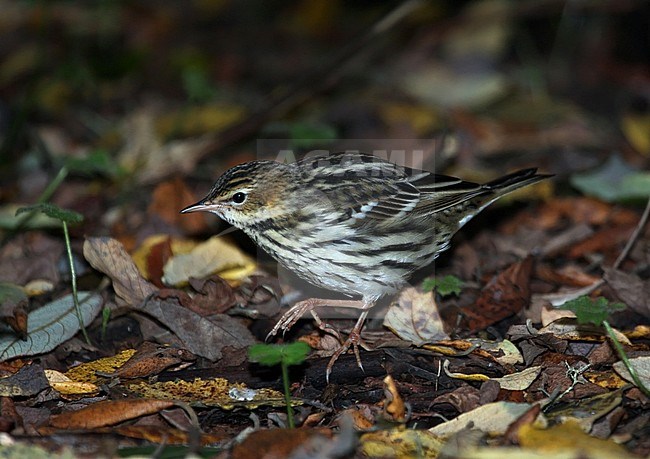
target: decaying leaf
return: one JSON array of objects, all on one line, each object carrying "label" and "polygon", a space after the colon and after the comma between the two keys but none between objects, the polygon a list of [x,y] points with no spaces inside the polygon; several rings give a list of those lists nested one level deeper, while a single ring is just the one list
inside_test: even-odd
[{"label": "decaying leaf", "polygon": [[405,429],[397,428],[395,429],[383,429],[373,432],[366,433],[362,435],[360,448],[362,453],[366,456],[372,458],[392,457],[399,458],[410,458],[414,457],[431,458],[437,457],[445,442],[434,434],[425,430]]},{"label": "decaying leaf", "polygon": [[572,422],[563,423],[544,430],[532,425],[522,426],[519,433],[520,444],[525,448],[543,452],[551,452],[558,455],[562,454],[566,457],[587,457],[616,459],[630,458],[624,448],[612,441],[602,440],[589,435],[576,423]]},{"label": "decaying leaf", "polygon": [[111,357],[102,358],[75,366],[66,372],[65,376],[76,382],[95,383],[102,378],[97,375],[100,373],[105,374],[113,372],[120,367],[134,355],[136,351],[132,349],[126,349]]},{"label": "decaying leaf", "polygon": [[[207,379],[196,378],[191,381],[177,380],[173,381],[152,383],[138,382],[127,384],[128,389],[145,397],[160,399],[171,399],[184,401],[191,404],[201,404],[207,406],[217,406],[221,408],[230,410],[239,407],[246,407],[250,409],[260,406],[285,406],[285,399],[283,393],[267,388],[253,390],[240,383],[232,383],[222,378]],[[292,400],[292,404],[301,405],[300,400]]]},{"label": "decaying leaf", "polygon": [[224,315],[217,315],[207,319],[182,306],[175,296],[169,293],[165,298],[154,295],[158,290],[143,278],[129,255],[118,241],[108,238],[88,238],[84,245],[84,254],[89,262],[97,269],[107,274],[113,281],[113,286],[117,296],[133,308],[154,318],[173,332],[181,341],[184,347],[192,353],[213,360],[221,359],[223,348],[227,346],[239,349],[249,346],[255,342],[251,332],[234,318]]},{"label": "decaying leaf", "polygon": [[18,336],[23,337],[27,334],[27,313],[25,309],[27,305],[28,301],[27,295],[23,288],[12,283],[0,282],[0,320],[6,322]]},{"label": "decaying leaf", "polygon": [[194,355],[182,349],[156,345],[150,342],[144,342],[139,348],[136,354],[134,355],[111,375],[122,379],[146,377],[160,373],[165,369],[174,366],[181,368],[192,364],[196,359]]},{"label": "decaying leaf", "polygon": [[385,397],[384,406],[384,412],[388,419],[394,422],[406,422],[406,410],[403,399],[399,393],[397,386],[393,378],[389,374],[384,380],[384,393]]},{"label": "decaying leaf", "polygon": [[621,301],[640,315],[646,318],[650,318],[650,281],[642,279],[637,275],[610,268],[604,268],[604,279],[612,288]]}]

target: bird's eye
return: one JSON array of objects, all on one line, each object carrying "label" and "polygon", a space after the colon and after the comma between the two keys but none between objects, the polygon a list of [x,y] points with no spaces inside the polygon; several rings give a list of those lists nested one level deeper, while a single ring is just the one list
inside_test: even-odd
[{"label": "bird's eye", "polygon": [[247,197],[246,193],[242,192],[236,192],[232,197],[232,202],[236,204],[243,204],[245,201]]}]

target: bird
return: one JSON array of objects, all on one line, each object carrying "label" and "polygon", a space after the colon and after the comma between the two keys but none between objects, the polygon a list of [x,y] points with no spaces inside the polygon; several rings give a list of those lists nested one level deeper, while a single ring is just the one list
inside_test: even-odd
[{"label": "bird", "polygon": [[352,347],[359,367],[363,368],[359,353],[362,327],[370,309],[380,298],[398,291],[415,271],[428,265],[449,246],[453,235],[478,213],[501,196],[549,177],[538,173],[536,168],[523,169],[482,184],[399,165],[374,155],[351,151],[328,154],[315,154],[295,162],[280,162],[269,160],[255,160],[232,167],[220,176],[203,199],[183,209],[180,213],[211,212],[242,231],[284,267],[313,285],[345,294],[356,299],[308,298],[293,305],[279,320],[268,335],[267,340],[281,331],[285,332],[309,311],[320,329],[330,333],[334,328],[320,320],[317,309],[328,307],[354,308],[360,310],[359,318],[349,335],[330,359],[326,371],[327,381],[337,359]]}]

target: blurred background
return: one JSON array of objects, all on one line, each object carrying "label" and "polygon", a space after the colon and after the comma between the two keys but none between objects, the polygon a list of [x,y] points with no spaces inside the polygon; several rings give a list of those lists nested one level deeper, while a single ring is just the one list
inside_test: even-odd
[{"label": "blurred background", "polygon": [[[226,167],[261,156],[274,157],[279,147],[300,153],[315,148],[337,149],[338,139],[363,139],[368,151],[386,150],[386,145],[424,151],[424,167],[479,180],[519,167],[534,165],[565,178],[601,165],[616,154],[615,168],[647,169],[650,152],[650,3],[646,1],[509,1],[505,0],[404,2],[314,0],[294,1],[245,0],[141,1],[4,1],[0,1],[0,170],[2,214],[8,219],[17,204],[37,202],[62,167],[66,167],[66,183],[51,193],[53,202],[85,215],[84,234],[111,234],[132,248],[148,234],[160,231],[194,233],[205,231],[202,217],[184,216],[181,222],[174,212],[202,196]],[[158,199],[155,188],[165,181],[170,190]]]}]

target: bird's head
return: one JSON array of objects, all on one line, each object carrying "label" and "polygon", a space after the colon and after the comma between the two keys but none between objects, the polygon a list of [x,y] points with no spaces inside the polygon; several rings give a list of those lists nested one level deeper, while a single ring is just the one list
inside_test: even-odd
[{"label": "bird's head", "polygon": [[289,165],[272,161],[251,161],[234,167],[225,172],[216,182],[206,197],[198,202],[183,209],[180,213],[199,212],[211,212],[238,228],[245,229],[269,218],[276,218],[282,215],[286,208],[285,203],[291,188],[295,187],[295,182],[292,178],[292,170]]}]

